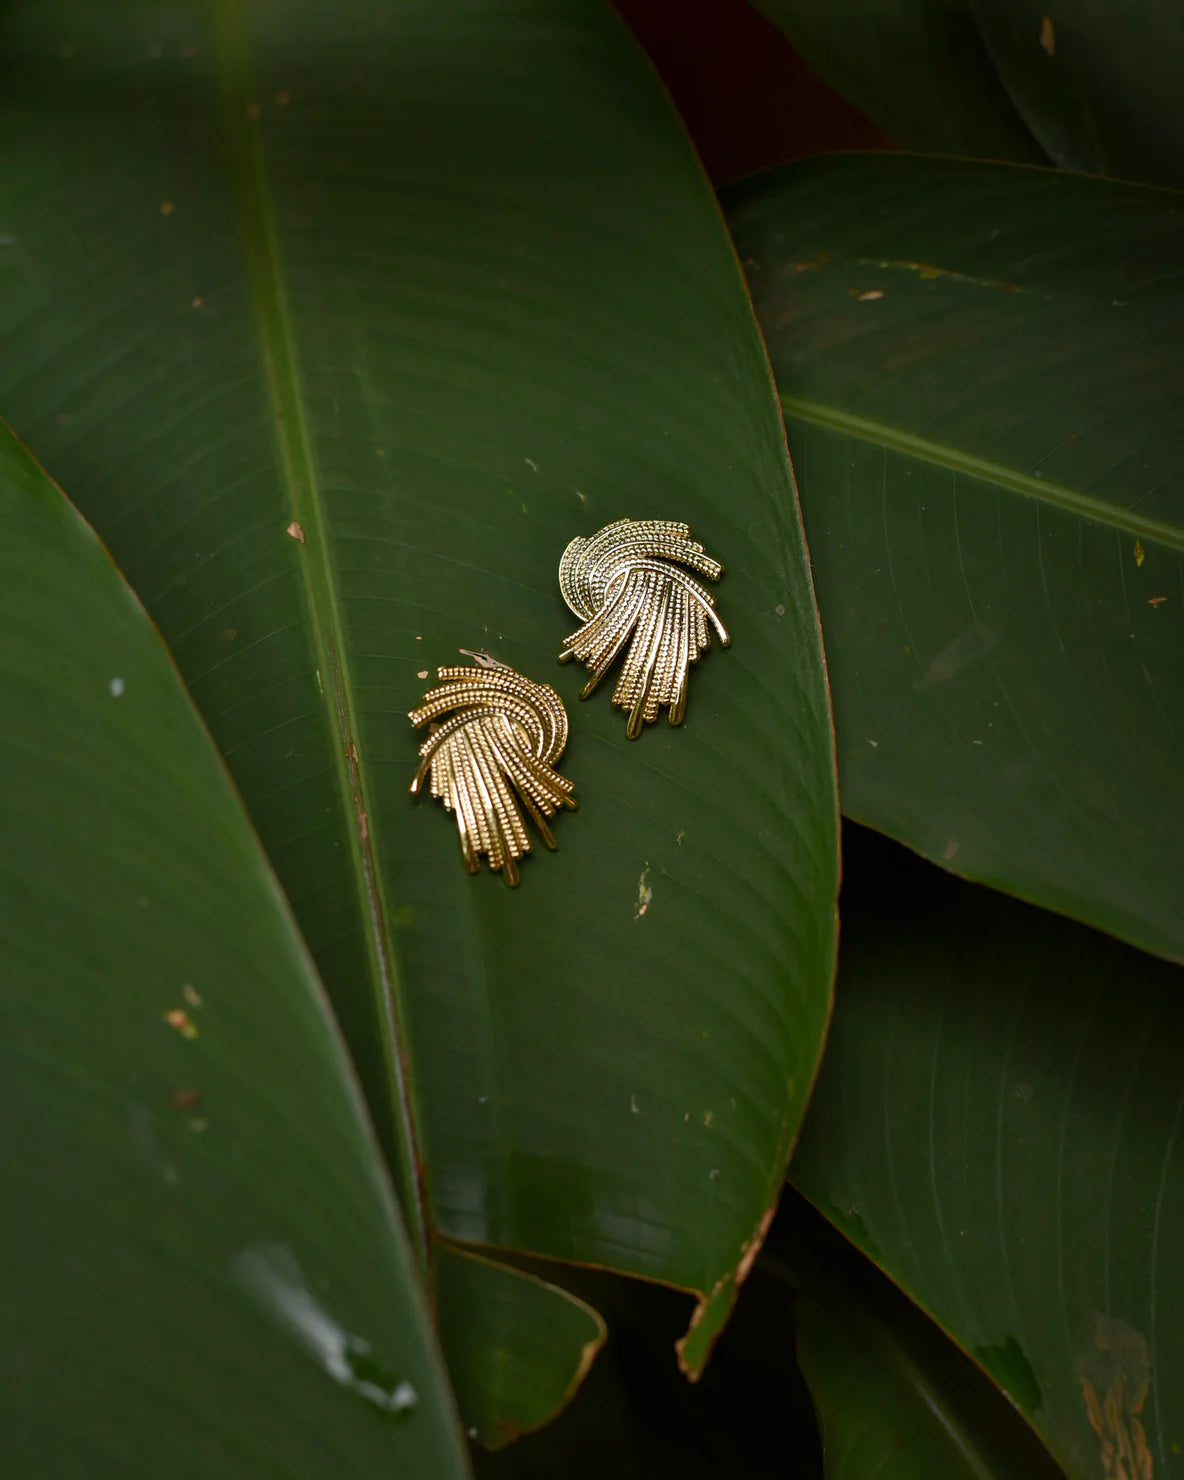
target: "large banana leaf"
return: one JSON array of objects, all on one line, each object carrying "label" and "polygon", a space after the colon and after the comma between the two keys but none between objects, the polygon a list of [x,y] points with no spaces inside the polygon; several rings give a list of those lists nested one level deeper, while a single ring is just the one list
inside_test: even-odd
[{"label": "large banana leaf", "polygon": [[3,1470],[14,1477],[305,1477],[404,1474],[442,1480],[467,1473],[440,1362],[432,1347],[410,1251],[320,986],[291,916],[221,764],[150,622],[89,528],[0,423],[0,900],[0,1083],[5,1122],[0,1260]]},{"label": "large banana leaf", "polygon": [[1066,912],[1170,957],[1183,956],[1184,666],[1184,363],[1178,348],[1184,325],[1184,195],[1039,170],[890,156],[845,156],[794,166],[731,191],[728,206],[775,366],[802,495],[833,681],[844,809],[958,872]]},{"label": "large banana leaf", "polygon": [[[836,825],[828,711],[808,569],[767,365],[723,224],[675,116],[623,27],[600,0],[375,0],[44,5],[22,0],[5,8],[6,81],[0,108],[0,401],[103,534],[162,630],[229,764],[320,967],[357,1063],[420,1251],[445,1239],[610,1266],[698,1292],[703,1306],[684,1360],[697,1371],[759,1239],[809,1091],[828,1011],[835,927]],[[418,742],[405,720],[433,668],[461,648],[488,648],[532,677],[554,681],[574,713],[564,771],[576,781],[581,810],[558,823],[559,854],[528,862],[519,891],[462,873],[452,821],[407,797]],[[577,706],[578,676],[553,664],[572,622],[556,592],[556,562],[566,542],[622,515],[683,518],[728,568],[718,595],[734,641],[695,673],[686,726],[657,728],[632,745],[606,698]]]},{"label": "large banana leaf", "polygon": [[[779,27],[816,72],[905,148],[1038,162],[1047,158],[1000,79],[976,21],[971,0],[753,0],[756,7]],[[1024,41],[1038,51],[1039,20],[1035,29],[1025,32]]]},{"label": "large banana leaf", "polygon": [[830,1045],[792,1176],[797,1186],[922,1305],[1000,1383],[1074,1480],[1172,1480],[1184,1475],[1184,1272],[1178,1252],[1184,1239],[1184,1102],[1178,1065],[1184,1052],[1184,971],[1067,921],[946,876],[879,839],[864,837],[849,849],[844,904],[844,954]]}]

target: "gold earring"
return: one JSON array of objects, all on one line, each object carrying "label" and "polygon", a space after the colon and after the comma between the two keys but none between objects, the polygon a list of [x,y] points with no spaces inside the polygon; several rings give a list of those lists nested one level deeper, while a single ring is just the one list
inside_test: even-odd
[{"label": "gold earring", "polygon": [[455,815],[466,871],[476,874],[482,853],[512,888],[519,883],[518,858],[532,850],[520,807],[530,816],[549,850],[557,846],[546,821],[562,807],[576,809],[573,784],[550,768],[564,750],[568,732],[567,714],[559,696],[551,686],[532,682],[486,653],[461,649],[477,666],[441,666],[437,671],[438,686],[425,694],[422,705],[408,714],[413,726],[432,725],[420,750],[421,762],[409,790],[416,796],[430,773],[430,791]]},{"label": "gold earring", "polygon": [[689,667],[710,643],[709,623],[714,627],[724,648],[731,640],[717,614],[713,597],[687,570],[716,581],[724,568],[691,539],[688,524],[668,521],[623,519],[610,524],[591,537],[573,539],[560,558],[559,583],[565,602],[585,624],[565,642],[559,661],[578,660],[592,673],[579,696],[587,699],[632,637],[612,703],[628,711],[627,736],[635,740],[665,707],[672,726],[681,723],[685,713]]}]

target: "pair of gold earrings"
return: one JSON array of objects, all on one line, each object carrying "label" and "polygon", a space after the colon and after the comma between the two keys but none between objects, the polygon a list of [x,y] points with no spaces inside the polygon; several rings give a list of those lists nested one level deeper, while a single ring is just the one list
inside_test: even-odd
[{"label": "pair of gold earrings", "polygon": [[[438,667],[437,684],[409,716],[413,727],[430,726],[410,793],[418,795],[428,779],[430,792],[455,816],[466,871],[476,874],[483,854],[511,887],[519,882],[518,860],[532,848],[522,813],[529,815],[548,849],[557,847],[548,822],[561,808],[576,808],[573,784],[552,768],[566,747],[568,716],[559,694],[549,685],[529,680],[485,652],[460,650],[475,665]],[[559,563],[559,584],[564,600],[583,625],[565,641],[559,661],[580,661],[591,673],[579,696],[587,699],[628,644],[628,650],[611,702],[627,712],[626,734],[633,740],[666,708],[671,725],[680,724],[685,714],[689,669],[708,645],[713,627],[724,647],[731,641],[715,610],[714,599],[696,576],[717,580],[724,568],[691,539],[689,525],[673,521],[620,519],[589,538],[572,539]]]}]

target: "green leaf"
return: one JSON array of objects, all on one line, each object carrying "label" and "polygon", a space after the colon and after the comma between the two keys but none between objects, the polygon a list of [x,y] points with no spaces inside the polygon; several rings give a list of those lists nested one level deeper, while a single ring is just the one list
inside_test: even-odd
[{"label": "green leaf", "polygon": [[6,1470],[17,1476],[372,1476],[383,1472],[458,1478],[467,1472],[441,1367],[430,1339],[403,1230],[311,962],[228,778],[149,620],[89,528],[0,422],[0,747],[2,1032],[5,1216],[0,1225],[5,1374],[0,1401]]},{"label": "green leaf", "polygon": [[[794,1184],[947,1330],[1011,1396],[1074,1480],[1178,1476],[1184,1435],[1184,1279],[1178,1253],[1184,1234],[1184,1103],[1178,1067],[1184,1050],[1184,972],[1081,927],[942,874],[881,840],[865,834],[850,841],[844,898],[844,956],[827,1056],[793,1171]],[[1121,1468],[1106,1453],[1125,1454]]]},{"label": "green leaf", "polygon": [[977,29],[1000,82],[1029,129],[1051,159],[1063,167],[1178,186],[1184,183],[1184,132],[1179,103],[1179,74],[1184,51],[1184,11],[1170,0],[1130,0],[1121,6],[1097,5],[1085,0],[1054,6],[1047,0],[968,0]]},{"label": "green leaf", "polygon": [[779,27],[814,70],[904,148],[1035,162],[1047,159],[998,76],[979,29],[970,0],[753,0],[754,6]]},{"label": "green leaf", "polygon": [[1181,738],[1184,734],[1184,481],[1180,460],[1184,379],[1177,347],[1184,324],[1184,291],[1177,269],[1184,242],[1184,195],[1042,171],[902,157],[845,156],[794,166],[729,193],[730,215],[771,351],[801,490],[833,685],[844,810],[960,873],[1080,918],[1166,956],[1184,956]]},{"label": "green leaf", "polygon": [[[811,1225],[821,1220],[793,1200],[782,1215],[792,1214],[792,1232],[785,1238],[774,1237],[771,1247],[790,1261],[801,1288],[794,1306],[798,1359],[813,1396],[822,1434],[827,1480],[926,1480],[1056,1480],[1062,1474],[1026,1424],[988,1380],[923,1314],[835,1238]],[[773,1258],[759,1261],[754,1284],[764,1271],[769,1280],[783,1267]]]},{"label": "green leaf", "polygon": [[476,1452],[473,1465],[479,1480],[597,1480],[607,1473],[624,1480],[671,1476],[687,1480],[766,1480],[787,1475],[796,1480],[823,1480],[818,1435],[809,1394],[795,1362],[792,1335],[793,1290],[783,1281],[764,1275],[759,1257],[701,1381],[686,1383],[673,1360],[672,1344],[686,1324],[688,1297],[673,1291],[597,1271],[575,1270],[575,1289],[606,1316],[609,1333],[605,1348],[572,1404],[555,1423],[501,1453]]},{"label": "green leaf", "polygon": [[542,1426],[564,1408],[581,1383],[606,1337],[604,1322],[593,1308],[540,1278],[530,1277],[464,1250],[437,1243],[435,1258],[436,1318],[458,1401],[472,1437],[491,1450],[500,1449],[523,1433]]},{"label": "green leaf", "polygon": [[[70,0],[51,11],[31,0],[6,9],[7,82],[0,109],[2,401],[102,533],[158,623],[229,764],[330,990],[420,1244],[448,1240],[601,1264],[696,1291],[705,1306],[687,1361],[700,1365],[776,1194],[813,1076],[829,1005],[837,863],[833,760],[816,616],[769,371],[724,226],[677,119],[622,25],[600,0],[424,0],[106,7]],[[562,770],[576,782],[580,811],[557,822],[558,854],[528,861],[520,890],[463,875],[451,819],[407,796],[418,743],[406,720],[433,667],[481,647],[563,693],[574,727]],[[566,542],[624,514],[683,518],[728,570],[717,590],[734,642],[695,673],[685,727],[657,726],[634,745],[604,695],[578,705],[579,677],[555,658],[574,621],[557,596],[557,561]]]},{"label": "green leaf", "polygon": [[1050,160],[1063,168],[1172,185],[1184,185],[1184,126],[1181,122],[1178,79],[1184,48],[1184,14],[1172,0],[1132,0],[1117,6],[1077,0],[1056,7],[1047,0],[753,0],[819,74],[906,149],[1038,163]]}]

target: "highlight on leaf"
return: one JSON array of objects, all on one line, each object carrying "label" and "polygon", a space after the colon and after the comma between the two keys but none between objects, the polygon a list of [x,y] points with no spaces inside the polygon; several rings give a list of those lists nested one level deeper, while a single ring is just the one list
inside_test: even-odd
[{"label": "highlight on leaf", "polygon": [[417,796],[428,778],[430,791],[456,818],[465,870],[476,874],[482,854],[511,888],[519,883],[518,859],[532,850],[522,813],[529,815],[548,849],[558,847],[547,821],[562,807],[576,809],[573,784],[551,768],[565,748],[569,724],[562,700],[552,687],[530,681],[486,653],[461,650],[476,666],[444,666],[437,668],[438,687],[426,692],[421,706],[408,714],[413,727],[430,726],[428,737],[420,747],[421,762],[409,790]]},{"label": "highlight on leaf", "polygon": [[628,713],[626,733],[633,740],[666,708],[671,725],[680,724],[685,716],[689,668],[710,643],[710,627],[714,627],[724,648],[731,640],[715,610],[714,598],[689,571],[714,581],[723,573],[723,566],[691,539],[689,526],[679,521],[623,519],[610,524],[591,537],[572,539],[560,559],[559,582],[565,602],[585,624],[565,642],[559,661],[575,658],[587,667],[591,675],[579,695],[583,699],[591,694],[628,643],[624,667],[611,701]]}]

